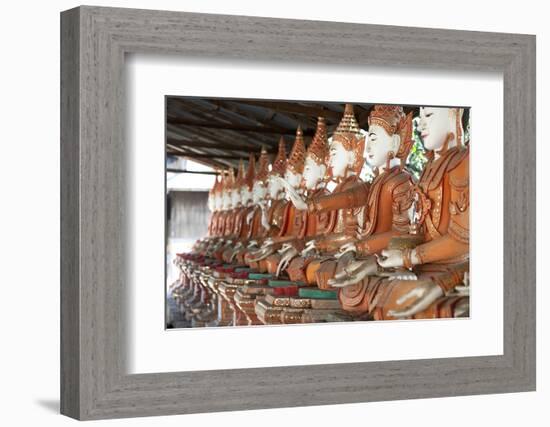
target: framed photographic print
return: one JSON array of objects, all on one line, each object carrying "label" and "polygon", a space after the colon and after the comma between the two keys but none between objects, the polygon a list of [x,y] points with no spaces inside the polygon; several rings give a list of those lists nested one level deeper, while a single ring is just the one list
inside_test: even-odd
[{"label": "framed photographic print", "polygon": [[61,121],[62,207],[61,412],[78,420],[312,405],[535,390],[535,36],[79,6],[62,14]]},{"label": "framed photographic print", "polygon": [[[184,167],[167,169],[168,258],[177,266],[168,278],[169,327],[240,326],[399,319],[454,318],[469,317],[469,107],[445,107],[323,103],[230,99],[168,97],[166,101],[167,162]],[[211,174],[208,182],[188,178],[194,174]],[[289,149],[285,136],[294,137]],[[416,300],[413,294],[426,292]]]}]

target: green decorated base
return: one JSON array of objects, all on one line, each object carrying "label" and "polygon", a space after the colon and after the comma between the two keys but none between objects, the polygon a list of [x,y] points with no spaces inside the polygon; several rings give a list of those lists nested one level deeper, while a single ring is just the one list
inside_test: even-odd
[{"label": "green decorated base", "polygon": [[281,280],[269,280],[267,284],[271,287],[282,287],[301,286],[305,286],[304,282],[291,281]]},{"label": "green decorated base", "polygon": [[272,279],[274,276],[272,274],[266,273],[251,273],[248,275],[248,279],[253,280]]},{"label": "green decorated base", "polygon": [[324,290],[316,288],[309,287],[299,288],[298,293],[299,297],[303,298],[322,299],[337,299],[337,295],[338,295],[337,291],[329,290]]}]

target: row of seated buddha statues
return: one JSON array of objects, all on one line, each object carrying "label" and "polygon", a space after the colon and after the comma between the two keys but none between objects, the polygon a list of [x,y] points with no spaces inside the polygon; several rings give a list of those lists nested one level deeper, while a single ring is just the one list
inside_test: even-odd
[{"label": "row of seated buddha statues", "polygon": [[[462,142],[462,108],[419,107],[418,128],[428,159],[418,179],[407,170],[407,163],[413,142],[413,115],[394,105],[375,105],[368,114],[368,132],[361,131],[351,104],[346,104],[341,120],[329,139],[325,119],[318,118],[316,131],[307,149],[302,131],[299,126],[288,158],[285,141],[282,137],[273,164],[264,148],[257,161],[251,154],[247,167],[241,161],[236,176],[231,169],[220,173],[210,193],[209,205],[212,212],[206,237],[197,241],[190,253],[177,255],[175,262],[180,268],[180,277],[171,290],[182,311],[195,326],[280,324],[364,320],[448,318],[469,316],[469,147]],[[370,182],[360,178],[365,161],[374,173]]]}]

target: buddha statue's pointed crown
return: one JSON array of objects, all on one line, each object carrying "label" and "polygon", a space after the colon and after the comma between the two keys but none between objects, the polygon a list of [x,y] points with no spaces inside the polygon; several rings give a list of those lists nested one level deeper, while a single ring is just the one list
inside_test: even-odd
[{"label": "buddha statue's pointed crown", "polygon": [[214,177],[214,183],[209,193],[213,196],[218,194],[220,191],[220,178],[218,170],[217,173]]},{"label": "buddha statue's pointed crown", "polygon": [[317,128],[314,136],[312,142],[308,148],[307,152],[307,156],[311,157],[318,165],[326,164],[327,157],[328,153],[328,146],[327,129],[325,119],[322,117],[318,117]]},{"label": "buddha statue's pointed crown", "polygon": [[355,174],[359,174],[363,166],[364,162],[363,154],[365,143],[365,137],[361,135],[361,130],[354,114],[353,105],[351,104],[345,104],[344,114],[333,135],[332,144],[341,144],[345,150],[354,152],[355,159],[354,164],[349,167]]},{"label": "buddha statue's pointed crown", "polygon": [[300,126],[298,126],[294,143],[288,160],[287,167],[289,169],[296,174],[302,174],[304,167],[306,152],[305,147],[305,143],[302,130]]},{"label": "buddha statue's pointed crown", "polygon": [[395,134],[398,128],[400,123],[405,116],[402,106],[390,105],[375,105],[369,115],[368,122],[369,126],[378,125],[384,128],[389,135]]},{"label": "buddha statue's pointed crown", "polygon": [[269,174],[269,157],[267,152],[264,146],[262,147],[258,162],[258,166],[255,177],[255,180],[261,181],[265,181]]},{"label": "buddha statue's pointed crown", "polygon": [[251,191],[254,183],[255,171],[255,158],[253,153],[249,154],[248,167],[246,173],[244,177],[244,182],[248,187]]},{"label": "buddha statue's pointed crown", "polygon": [[233,188],[235,181],[234,169],[233,168],[229,168],[226,173],[223,180],[223,188],[225,191],[230,190]]},{"label": "buddha statue's pointed crown", "polygon": [[333,139],[342,144],[346,150],[350,151],[354,150],[357,140],[361,135],[360,127],[355,117],[352,104],[346,104],[345,107],[344,114],[337,127],[333,135]]},{"label": "buddha statue's pointed crown", "polygon": [[227,171],[225,170],[221,170],[220,173],[219,187],[218,187],[221,194],[225,189],[226,184],[226,175]]},{"label": "buddha statue's pointed crown", "polygon": [[278,152],[276,157],[273,163],[272,170],[272,174],[277,174],[281,176],[284,176],[287,166],[286,150],[285,141],[283,137],[281,136],[278,147]]},{"label": "buddha statue's pointed crown", "polygon": [[240,158],[238,167],[237,176],[234,183],[234,188],[239,189],[244,183],[245,173],[245,169],[244,164],[242,158],[241,160]]},{"label": "buddha statue's pointed crown", "polygon": [[397,134],[400,138],[400,143],[398,151],[395,155],[403,161],[405,161],[409,154],[413,142],[412,135],[412,112],[405,116],[404,109],[400,106],[390,105],[375,105],[369,115],[368,121],[369,127],[373,125],[378,125],[385,129],[388,134],[391,135]]}]

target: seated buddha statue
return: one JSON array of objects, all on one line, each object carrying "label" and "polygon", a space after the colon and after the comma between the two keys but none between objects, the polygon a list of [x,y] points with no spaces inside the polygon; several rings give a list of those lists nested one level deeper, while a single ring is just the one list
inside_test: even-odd
[{"label": "seated buddha statue", "polygon": [[235,231],[239,235],[237,243],[234,247],[229,261],[244,265],[244,257],[247,252],[256,248],[262,234],[263,230],[261,219],[262,212],[266,210],[266,191],[265,180],[262,176],[267,177],[269,165],[269,160],[266,149],[262,148],[259,160],[259,168],[256,172],[256,162],[253,153],[249,158],[248,168],[241,187],[241,199],[247,209],[241,219],[240,229]]},{"label": "seated buddha statue", "polygon": [[[268,272],[272,274],[276,274],[281,256],[277,251],[290,242],[296,243],[303,238],[305,232],[307,215],[297,210],[289,200],[285,200],[285,206],[281,223],[277,235],[272,237],[272,242],[269,246],[271,253],[266,257]],[[283,181],[285,186],[297,192],[301,192],[304,190],[300,187],[304,166],[306,153],[303,133],[300,126],[298,126],[295,141],[288,159]]]},{"label": "seated buddha statue", "polygon": [[327,281],[328,286],[340,288],[338,296],[342,307],[353,315],[361,316],[368,315],[368,309],[372,296],[368,291],[376,288],[382,279],[373,275],[378,271],[376,256],[389,245],[391,240],[396,236],[406,235],[409,231],[409,214],[412,203],[411,197],[413,185],[412,177],[404,168],[412,143],[412,113],[406,116],[401,106],[376,105],[370,112],[368,121],[367,160],[375,172],[375,178],[371,184],[370,190],[361,215],[356,241],[349,243],[341,248],[341,253],[348,254],[348,258],[341,255],[334,276]]},{"label": "seated buddha statue", "polygon": [[235,187],[235,191],[239,192],[240,196],[238,199],[239,206],[237,210],[233,232],[234,239],[233,246],[224,252],[223,257],[225,262],[231,263],[239,251],[245,247],[249,237],[251,226],[251,222],[254,209],[252,202],[252,189],[255,172],[255,159],[253,154],[250,154],[249,158],[247,171],[244,173],[244,166],[242,162],[240,163],[238,176]]},{"label": "seated buddha statue", "polygon": [[462,108],[421,107],[419,124],[421,137],[429,159],[418,182],[411,191],[415,209],[414,221],[422,235],[422,242],[412,248],[389,248],[382,251],[378,264],[385,269],[406,269],[412,274],[408,277],[381,280],[377,290],[371,289],[371,306],[367,308],[375,319],[452,317],[468,315],[469,305],[465,276],[469,269],[469,148],[462,146]]},{"label": "seated buddha statue", "polygon": [[226,185],[226,180],[227,172],[222,170],[218,172],[212,192],[213,201],[213,212],[210,218],[208,229],[208,237],[201,239],[193,246],[192,253],[197,253],[206,256],[207,254],[211,254],[213,248],[220,244],[223,240],[226,211],[226,205],[224,202],[224,197]]},{"label": "seated buddha statue", "polygon": [[[327,170],[328,143],[326,123],[324,117],[319,117],[315,134],[306,152],[303,174],[300,186],[301,194],[307,200],[320,197],[328,194],[325,178]],[[276,276],[280,275],[294,258],[298,256],[308,242],[325,235],[334,221],[335,211],[316,213],[295,209],[294,216],[300,218],[294,222],[302,224],[294,240],[284,243],[278,254],[279,261],[277,267]],[[284,185],[289,193],[297,191],[285,181]],[[294,198],[301,197],[294,194]]]},{"label": "seated buddha statue", "polygon": [[219,187],[220,181],[218,175],[215,175],[214,183],[212,188],[209,192],[208,199],[208,207],[211,213],[208,226],[207,233],[207,237],[215,237],[216,231],[217,219],[219,215],[219,210],[221,206],[219,198]]},{"label": "seated buddha statue", "polygon": [[231,246],[234,235],[235,220],[237,215],[240,202],[240,192],[235,189],[235,177],[233,168],[230,168],[223,180],[222,197],[222,212],[220,216],[220,238],[214,246],[209,248],[209,254],[219,260],[221,260],[223,252],[229,247]]},{"label": "seated buddha statue", "polygon": [[320,215],[334,212],[329,223],[324,229],[324,233],[309,241],[299,257],[294,258],[287,269],[291,280],[300,280],[312,285],[317,283],[316,273],[327,260],[334,260],[334,255],[338,253],[341,246],[355,239],[357,220],[354,209],[360,207],[364,204],[368,194],[369,184],[365,182],[359,177],[364,161],[363,155],[365,139],[362,135],[354,114],[352,104],[346,104],[343,117],[336,129],[329,147],[329,157],[328,161],[330,178],[338,184],[330,194],[318,194],[307,199],[296,192],[288,191],[289,196],[297,209],[306,211],[313,215]]},{"label": "seated buddha statue", "polygon": [[191,249],[191,253],[195,254],[206,255],[208,248],[216,244],[221,239],[221,234],[219,234],[220,226],[220,222],[223,222],[222,215],[223,217],[222,195],[221,186],[223,185],[220,176],[222,174],[216,174],[213,187],[209,192],[208,199],[208,208],[211,213],[208,224],[207,235],[197,240]]},{"label": "seated buddha statue", "polygon": [[287,160],[285,139],[281,137],[278,144],[278,152],[269,171],[267,153],[265,155],[265,168],[259,167],[256,179],[256,188],[259,194],[265,190],[265,196],[262,200],[253,218],[253,226],[257,230],[257,234],[252,240],[251,247],[243,257],[247,265],[258,270],[263,273],[267,271],[267,265],[265,259],[270,254],[263,256],[264,251],[270,251],[269,245],[274,243],[272,238],[279,234],[286,204],[284,196],[284,190],[280,182],[277,178],[283,177],[286,170]]}]

